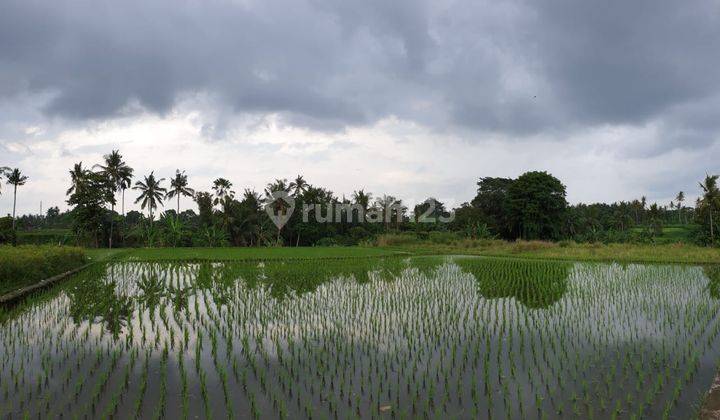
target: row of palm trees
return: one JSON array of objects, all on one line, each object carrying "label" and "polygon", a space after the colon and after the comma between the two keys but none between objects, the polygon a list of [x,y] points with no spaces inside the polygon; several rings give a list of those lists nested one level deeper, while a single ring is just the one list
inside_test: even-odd
[{"label": "row of palm trees", "polygon": [[0,167],[0,193],[1,195],[2,178],[5,177],[7,184],[13,186],[13,204],[12,221],[12,225],[13,231],[15,228],[16,220],[16,212],[17,190],[18,186],[22,186],[27,182],[28,178],[27,176],[22,174],[21,170],[18,168],[11,169],[8,167]]},{"label": "row of palm trees", "polygon": [[[163,199],[177,198],[177,216],[180,212],[180,196],[193,197],[196,192],[188,186],[188,179],[184,171],[177,170],[175,176],[171,181],[170,191],[160,185],[165,179],[156,177],[153,172],[133,184],[134,169],[127,164],[118,150],[113,150],[110,154],[104,155],[104,162],[93,167],[109,180],[112,188],[113,198],[110,202],[111,206],[111,212],[114,213],[116,203],[115,196],[119,191],[121,195],[121,214],[125,216],[125,190],[130,189],[141,191],[134,203],[140,203],[142,210],[148,209],[150,221],[154,218],[154,210],[163,204]],[[81,162],[76,164],[70,172],[71,185],[65,194],[70,195],[77,189],[81,187],[84,178],[90,171],[84,168]],[[112,248],[114,221],[111,217],[109,241],[109,247]]]},{"label": "row of palm trees", "polygon": [[[122,215],[125,216],[125,190],[132,188],[141,193],[134,202],[140,205],[142,210],[148,210],[151,222],[157,208],[163,205],[163,199],[177,199],[177,213],[179,217],[181,197],[195,197],[195,190],[188,186],[188,178],[184,171],[176,170],[175,176],[171,179],[169,190],[162,186],[166,178],[157,178],[153,172],[132,184],[134,170],[124,160],[118,150],[114,150],[109,154],[105,155],[103,163],[92,167],[108,179],[112,188],[113,198],[110,202],[112,212],[114,212],[116,203],[115,196],[120,193]],[[709,233],[711,241],[715,240],[715,225],[714,214],[720,207],[720,191],[718,187],[718,175],[708,175],[700,185],[703,195],[697,199],[696,208],[707,210],[709,221]],[[28,177],[17,168],[0,167],[0,194],[1,194],[2,179],[5,178],[7,184],[13,186],[13,229],[15,228],[16,216],[17,189],[28,181]],[[284,179],[280,179],[268,184],[264,191],[267,198],[271,198],[274,192],[284,191],[297,196],[310,186],[299,174],[291,183]],[[212,204],[218,205],[234,198],[233,184],[227,178],[217,178],[213,183],[212,189],[215,197]],[[81,185],[84,178],[90,171],[82,166],[82,162],[75,164],[70,173],[71,185],[67,192],[69,196]],[[373,199],[371,194],[361,189],[353,193],[352,200],[367,210]],[[389,202],[400,205],[401,201],[388,195],[375,199],[385,205]],[[681,211],[685,196],[681,190],[674,199],[677,204],[670,204]],[[636,200],[632,204],[637,208],[644,209],[646,204],[645,196],[640,201]],[[111,218],[109,247],[112,247],[114,222]]]}]

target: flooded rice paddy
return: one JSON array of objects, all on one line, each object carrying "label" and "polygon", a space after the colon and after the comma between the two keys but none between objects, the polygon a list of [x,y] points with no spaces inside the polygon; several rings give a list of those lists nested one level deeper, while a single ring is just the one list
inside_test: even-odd
[{"label": "flooded rice paddy", "polygon": [[20,306],[0,312],[0,418],[100,417],[259,418],[686,418],[692,415],[714,376],[719,356],[720,273],[716,268],[543,262],[497,259],[428,257],[251,263],[151,263],[125,262],[94,266],[56,288],[34,296]]}]

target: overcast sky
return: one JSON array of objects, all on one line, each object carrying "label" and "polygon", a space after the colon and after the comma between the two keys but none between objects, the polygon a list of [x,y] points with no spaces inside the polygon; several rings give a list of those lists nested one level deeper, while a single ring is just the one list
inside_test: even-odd
[{"label": "overcast sky", "polygon": [[[564,181],[570,202],[626,201],[644,195],[665,205],[682,189],[693,201],[703,174],[720,172],[720,3],[716,0],[474,1],[366,0],[362,1],[308,0],[183,1],[179,0],[67,1],[2,0],[0,14],[0,166],[20,167],[31,179],[18,193],[18,212],[38,212],[40,203],[66,208],[64,192],[69,184],[68,171],[75,162],[100,163],[102,155],[118,148],[139,176],[151,172],[169,178],[178,167],[187,171],[192,188],[209,190],[212,179],[223,175],[235,184],[235,190],[261,188],[274,178],[292,178],[297,174],[342,196],[358,188],[394,195],[412,203],[433,195],[453,206],[472,199],[479,176],[515,177],[528,170],[547,170]],[[0,215],[12,211],[12,190],[3,184]]]}]

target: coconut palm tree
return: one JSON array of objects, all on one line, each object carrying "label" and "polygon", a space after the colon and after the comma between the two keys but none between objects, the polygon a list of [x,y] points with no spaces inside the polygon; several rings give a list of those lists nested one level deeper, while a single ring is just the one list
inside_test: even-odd
[{"label": "coconut palm tree", "polygon": [[677,194],[676,199],[676,203],[677,201],[676,207],[678,210],[678,217],[679,223],[683,223],[682,213],[683,205],[682,203],[685,201],[685,196],[683,191],[681,191]]},{"label": "coconut palm tree", "polygon": [[17,187],[25,184],[28,179],[28,177],[22,174],[22,172],[17,168],[16,168],[6,174],[7,180],[7,184],[13,185],[14,189],[13,194],[13,212],[12,216],[13,220],[12,227],[14,231],[16,223],[15,217],[16,213],[16,207]]},{"label": "coconut palm tree", "polygon": [[274,182],[268,183],[264,191],[267,199],[271,201],[273,200],[272,194],[274,193],[282,191],[287,193],[292,189],[288,183],[287,179],[276,179]]},{"label": "coconut palm tree", "polygon": [[[288,203],[283,199],[278,199],[273,195],[278,192],[283,192],[287,193],[291,190],[286,179],[276,179],[274,182],[268,183],[264,191],[266,197],[264,199],[266,206],[272,205],[274,207],[274,211],[278,214],[285,214],[288,209]],[[278,228],[276,240],[278,244],[280,243],[281,231],[283,227],[281,224]]]},{"label": "coconut palm tree", "polygon": [[720,192],[717,185],[718,175],[713,175],[711,176],[706,174],[705,181],[700,183],[699,184],[704,194],[701,203],[704,206],[708,209],[709,217],[711,242],[714,243],[714,231],[713,212],[720,204]]},{"label": "coconut palm tree", "polygon": [[111,220],[109,240],[109,248],[112,248],[112,244],[114,221],[114,207],[116,203],[115,196],[118,190],[123,190],[123,213],[124,211],[124,186],[129,183],[132,177],[133,169],[128,166],[123,160],[122,156],[118,150],[113,150],[111,153],[104,156],[104,165],[95,165],[95,167],[99,168],[101,173],[109,179],[113,187],[113,199],[110,201],[111,205]]},{"label": "coconut palm tree", "polygon": [[375,207],[380,210],[382,215],[386,232],[388,229],[394,212],[396,217],[401,217],[398,211],[401,206],[401,202],[394,197],[389,195],[383,195],[382,197],[378,197],[375,202]]},{"label": "coconut palm tree", "polygon": [[235,191],[231,190],[233,184],[228,180],[224,178],[218,178],[213,181],[213,186],[212,188],[215,193],[216,197],[213,203],[216,205],[224,200],[228,197],[231,199],[234,198]]},{"label": "coconut palm tree", "polygon": [[84,178],[88,171],[87,169],[82,167],[82,162],[79,162],[74,165],[73,169],[69,171],[69,173],[71,180],[71,186],[66,190],[66,195],[71,195],[81,188],[82,183]]},{"label": "coconut palm tree", "polygon": [[180,204],[180,196],[193,197],[195,193],[193,189],[188,187],[187,174],[186,176],[185,171],[181,171],[177,168],[175,178],[171,179],[171,189],[167,192],[166,197],[169,198],[177,197],[177,212],[176,219],[179,220],[180,210],[179,212]]},{"label": "coconut palm tree", "polygon": [[295,179],[295,180],[291,182],[288,186],[290,190],[293,190],[293,196],[297,197],[298,195],[307,190],[307,188],[309,185],[304,179],[302,175],[298,175]]},{"label": "coconut palm tree", "polygon": [[135,203],[141,203],[141,208],[143,209],[148,208],[150,221],[153,222],[153,210],[157,208],[157,206],[163,204],[163,198],[166,192],[165,188],[161,187],[161,182],[163,182],[165,178],[156,179],[153,171],[150,175],[144,177],[144,182],[141,181],[137,181],[132,189],[141,191],[140,196],[135,201]]}]

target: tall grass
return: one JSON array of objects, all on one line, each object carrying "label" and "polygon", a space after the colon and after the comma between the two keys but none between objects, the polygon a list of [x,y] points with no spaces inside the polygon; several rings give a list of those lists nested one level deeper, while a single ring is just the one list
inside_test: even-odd
[{"label": "tall grass", "polygon": [[444,233],[440,235],[430,235],[426,238],[410,234],[389,234],[379,236],[375,245],[387,249],[425,254],[446,255],[460,254],[465,255],[501,256],[561,260],[650,263],[720,264],[720,252],[717,248],[696,246],[684,243],[654,244],[616,243],[612,244],[592,243],[577,243],[573,241],[550,242],[544,241],[508,241],[493,239],[474,239],[450,236]]},{"label": "tall grass", "polygon": [[47,278],[70,270],[85,264],[86,260],[85,254],[81,248],[71,247],[45,246],[28,246],[15,247],[7,246],[0,246],[0,294],[8,292],[34,283]]}]

